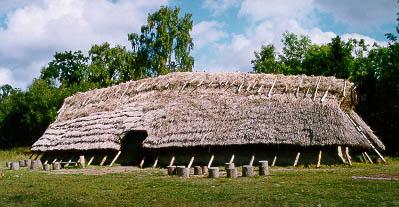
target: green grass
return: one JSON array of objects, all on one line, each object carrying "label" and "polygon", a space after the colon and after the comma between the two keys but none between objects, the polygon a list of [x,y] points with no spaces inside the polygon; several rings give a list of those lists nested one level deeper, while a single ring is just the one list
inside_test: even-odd
[{"label": "green grass", "polygon": [[[388,164],[382,165],[375,165],[356,163],[352,167],[342,166],[323,166],[318,170],[311,168],[272,168],[270,177],[260,177],[231,179],[223,178],[216,179],[200,178],[181,179],[167,176],[165,170],[153,169],[138,170],[123,174],[111,174],[99,176],[91,175],[51,175],[41,172],[31,172],[24,169],[17,171],[4,171],[5,175],[0,181],[0,206],[277,206],[316,206],[320,204],[324,206],[399,206],[399,181],[352,180],[351,176],[357,175],[359,176],[373,174],[399,174],[399,159],[390,159]],[[4,165],[4,161],[13,158],[18,159],[26,156],[23,149],[9,151],[0,151],[0,157],[1,165]]]}]

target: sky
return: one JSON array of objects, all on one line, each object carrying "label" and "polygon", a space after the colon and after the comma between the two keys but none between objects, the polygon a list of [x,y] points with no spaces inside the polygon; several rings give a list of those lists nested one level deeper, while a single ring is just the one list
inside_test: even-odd
[{"label": "sky", "polygon": [[192,13],[194,24],[191,34],[194,40],[194,49],[192,53],[195,60],[194,71],[206,71],[210,72],[233,71],[247,72],[252,70],[251,61],[254,57],[253,53],[263,45],[274,44],[278,51],[282,49],[281,40],[281,35],[286,31],[309,36],[313,43],[321,44],[329,42],[333,36],[339,35],[345,40],[350,38],[365,39],[367,43],[371,45],[375,42],[381,45],[387,44],[384,34],[395,31],[396,20],[396,14],[399,10],[399,3],[395,0],[238,0],[185,0],[30,0],[0,0],[0,84],[10,84],[15,87],[26,89],[40,73],[40,69],[48,63],[56,52],[81,50],[85,52],[94,44],[108,42],[112,45],[121,45],[131,48],[127,39],[127,34],[134,32],[139,33],[141,25],[145,24],[148,13],[154,12],[162,5],[181,8],[181,13]]}]

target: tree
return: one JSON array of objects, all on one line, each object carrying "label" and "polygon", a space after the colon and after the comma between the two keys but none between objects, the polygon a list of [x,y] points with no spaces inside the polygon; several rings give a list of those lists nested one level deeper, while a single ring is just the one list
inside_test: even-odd
[{"label": "tree", "polygon": [[11,85],[7,84],[3,84],[5,85],[0,86],[0,102],[7,97],[18,90],[19,89],[14,89]]},{"label": "tree", "polygon": [[334,37],[329,45],[331,48],[330,58],[331,64],[331,68],[328,69],[331,70],[327,73],[329,74],[333,74],[338,78],[349,78],[350,75],[352,70],[353,58],[351,53],[353,48],[352,44],[349,40],[347,43],[343,42],[339,36]]},{"label": "tree", "polygon": [[253,64],[253,68],[254,72],[259,73],[279,73],[283,72],[281,70],[282,66],[276,59],[277,56],[274,45],[267,45],[266,46],[262,45],[260,52],[254,52],[255,58],[254,60],[251,60],[251,64]]},{"label": "tree", "polygon": [[172,9],[168,7],[161,7],[158,11],[148,16],[147,21],[147,25],[142,26],[140,35],[133,33],[128,35],[128,38],[132,45],[133,51],[137,53],[137,64],[141,69],[138,71],[145,71],[146,74],[150,76],[155,76],[177,71],[192,71],[194,60],[190,53],[194,47],[190,32],[192,29],[193,23],[191,14],[186,14],[182,17],[179,17],[180,9],[176,8]]},{"label": "tree", "polygon": [[297,35],[293,33],[292,33],[287,32],[283,33],[282,43],[283,43],[282,53],[280,56],[281,61],[286,67],[284,74],[300,74],[304,73],[304,71],[302,67],[302,61],[303,61],[308,50],[311,45],[311,41],[309,37],[307,36],[302,35],[298,37]]}]

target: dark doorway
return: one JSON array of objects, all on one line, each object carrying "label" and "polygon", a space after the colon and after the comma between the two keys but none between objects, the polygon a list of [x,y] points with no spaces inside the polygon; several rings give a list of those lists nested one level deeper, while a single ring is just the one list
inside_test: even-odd
[{"label": "dark doorway", "polygon": [[142,143],[146,138],[148,135],[146,131],[142,130],[139,130],[135,131],[131,131],[126,134],[123,138],[121,142],[121,156],[118,162],[122,165],[138,165],[144,155],[142,144]]}]

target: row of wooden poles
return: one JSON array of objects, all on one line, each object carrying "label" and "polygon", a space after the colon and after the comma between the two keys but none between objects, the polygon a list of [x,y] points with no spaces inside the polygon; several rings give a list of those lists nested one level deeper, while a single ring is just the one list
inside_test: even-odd
[{"label": "row of wooden poles", "polygon": [[58,162],[53,163],[51,164],[47,164],[49,163],[44,164],[39,160],[33,160],[27,159],[29,160],[22,160],[15,162],[16,161],[12,162],[7,161],[6,164],[6,168],[10,170],[18,170],[22,168],[26,168],[30,170],[45,170],[43,171],[57,170],[61,169],[61,164]]}]

